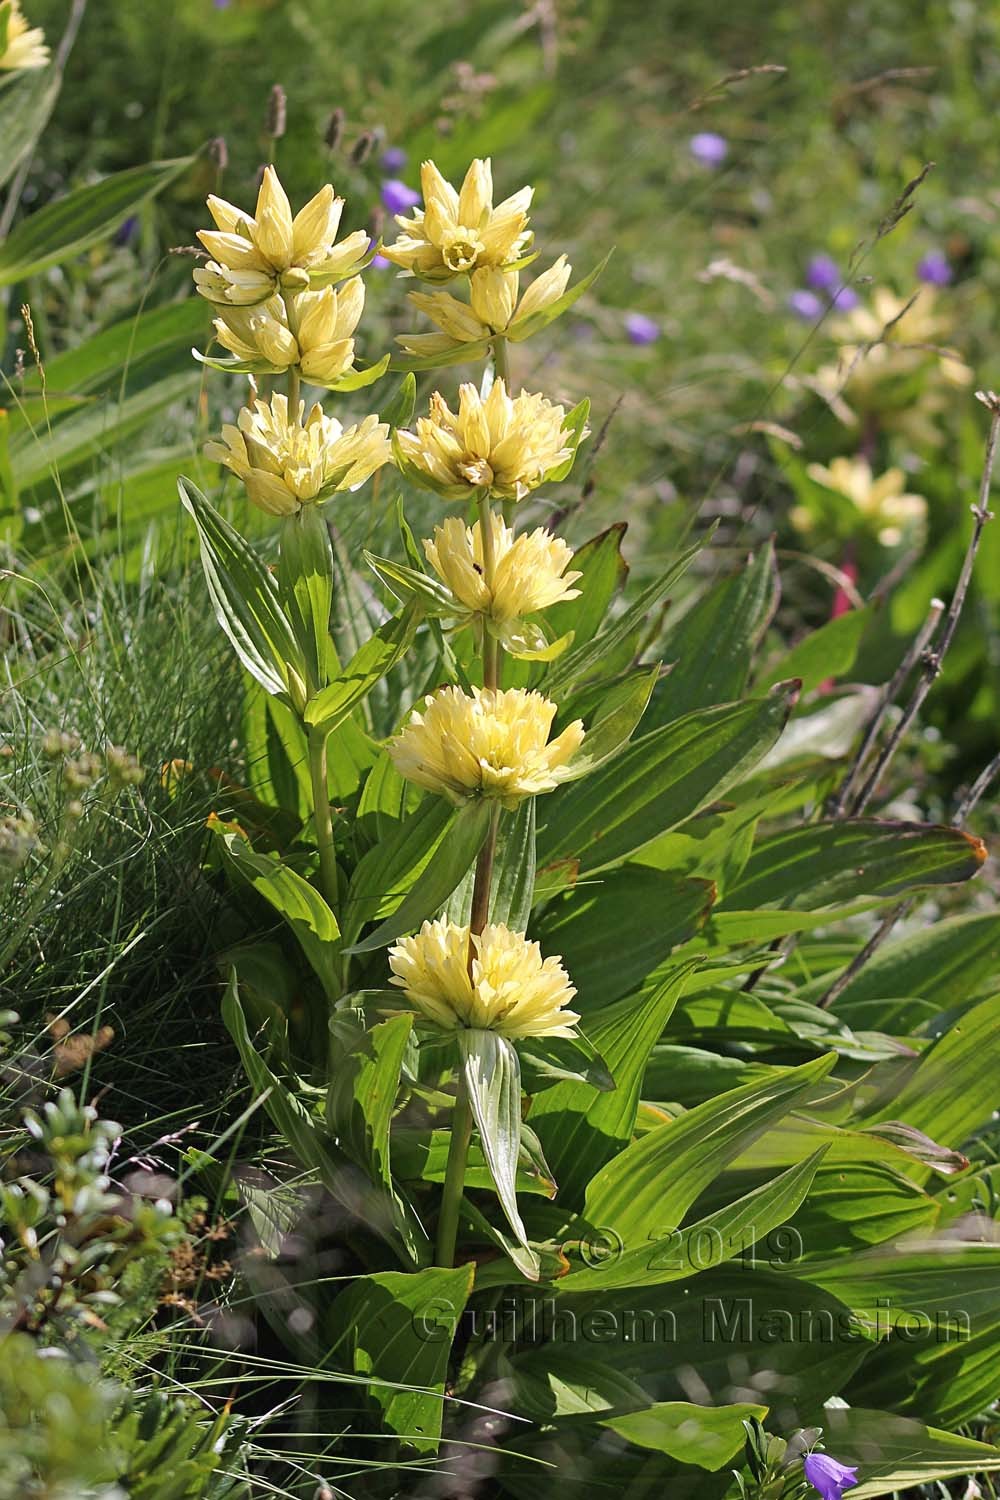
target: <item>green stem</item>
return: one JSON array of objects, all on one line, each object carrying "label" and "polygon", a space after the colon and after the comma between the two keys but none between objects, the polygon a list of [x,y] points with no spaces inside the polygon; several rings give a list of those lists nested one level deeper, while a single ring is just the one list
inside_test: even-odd
[{"label": "green stem", "polygon": [[472,1129],[472,1112],[463,1070],[459,1075],[451,1129],[451,1135],[437,1231],[436,1264],[443,1267],[453,1267],[461,1202],[464,1189],[466,1167]]},{"label": "green stem", "polygon": [[297,419],[299,403],[300,377],[300,371],[297,365],[289,366],[288,375],[288,396],[289,418],[293,422]]},{"label": "green stem", "polygon": [[[492,523],[493,515],[487,496],[479,499],[479,519],[483,556],[483,580],[492,597],[495,579],[496,563]],[[482,647],[484,688],[495,689],[499,687],[500,669],[499,642],[489,632],[487,620],[484,616],[482,623]]]},{"label": "green stem", "polygon": [[494,339],[492,345],[492,352],[495,377],[503,380],[508,393],[510,395],[510,383],[507,342],[503,336],[497,335]]},{"label": "green stem", "polygon": [[332,816],[327,779],[327,733],[313,728],[309,734],[309,752],[315,832],[319,857],[322,892],[332,911],[337,912],[339,907],[339,882],[334,841]]}]

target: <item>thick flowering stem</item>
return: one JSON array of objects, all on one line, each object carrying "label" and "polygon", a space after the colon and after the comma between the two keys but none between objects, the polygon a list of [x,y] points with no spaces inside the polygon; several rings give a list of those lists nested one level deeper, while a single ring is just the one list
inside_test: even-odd
[{"label": "thick flowering stem", "polygon": [[438,1223],[435,1260],[438,1266],[453,1267],[461,1201],[464,1188],[467,1161],[472,1129],[472,1112],[465,1080],[464,1071],[460,1071],[451,1128],[451,1136]]},{"label": "thick flowering stem", "polygon": [[489,831],[477,862],[470,918],[470,947],[469,958],[470,974],[474,952],[471,937],[482,933],[489,920],[489,904],[500,811],[500,804],[496,802],[493,808]]},{"label": "thick flowering stem", "polygon": [[312,729],[309,735],[309,754],[316,842],[319,855],[322,892],[330,908],[336,913],[339,907],[339,881],[334,842],[332,817],[327,778],[327,734],[322,729]]},{"label": "thick flowering stem", "polygon": [[288,406],[290,418],[294,422],[297,418],[299,405],[300,373],[298,365],[292,365],[288,371]]},{"label": "thick flowering stem", "polygon": [[[488,922],[491,886],[497,839],[500,807],[498,802],[494,806],[488,834],[477,861],[470,919],[470,937],[468,962],[470,977],[475,953],[472,937],[481,933]],[[495,581],[496,564],[492,513],[488,498],[484,497],[479,500],[479,515],[483,554],[483,580],[492,597]],[[484,617],[482,627],[484,688],[496,690],[499,686],[500,644],[488,629],[488,622]]]},{"label": "thick flowering stem", "polygon": [[[491,508],[488,499],[484,497],[479,500],[479,515],[483,554],[483,580],[492,598],[495,586],[496,562]],[[483,665],[484,687],[490,689],[499,688],[499,643],[489,630],[486,618],[483,618]]]},{"label": "thick flowering stem", "polygon": [[493,338],[492,353],[495,378],[503,380],[506,389],[510,392],[509,375],[509,366],[506,340],[502,335],[498,335]]}]

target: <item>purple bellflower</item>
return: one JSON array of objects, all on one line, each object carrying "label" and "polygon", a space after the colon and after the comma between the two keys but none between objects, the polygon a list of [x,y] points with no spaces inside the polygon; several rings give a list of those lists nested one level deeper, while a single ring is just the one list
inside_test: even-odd
[{"label": "purple bellflower", "polygon": [[857,1467],[845,1466],[827,1454],[814,1452],[806,1455],[803,1466],[806,1480],[813,1487],[823,1500],[841,1500],[845,1489],[857,1485]]}]

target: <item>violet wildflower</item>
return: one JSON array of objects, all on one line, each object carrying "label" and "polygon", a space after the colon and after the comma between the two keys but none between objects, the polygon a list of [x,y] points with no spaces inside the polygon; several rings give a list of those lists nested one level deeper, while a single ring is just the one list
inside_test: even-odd
[{"label": "violet wildflower", "polygon": [[699,132],[690,138],[689,147],[692,156],[702,165],[708,167],[719,167],[726,159],[729,148],[726,138],[715,132]]},{"label": "violet wildflower", "polygon": [[653,343],[660,337],[661,331],[659,324],[654,320],[646,315],[638,312],[630,312],[625,315],[624,326],[629,342],[638,346],[645,346]]},{"label": "violet wildflower", "polygon": [[821,253],[813,256],[808,263],[805,280],[808,286],[814,290],[832,293],[841,285],[842,279],[838,265],[829,255]]},{"label": "violet wildflower", "polygon": [[844,1490],[857,1484],[857,1467],[846,1466],[824,1453],[811,1453],[804,1458],[804,1470],[805,1478],[821,1497],[821,1500],[842,1500]]},{"label": "violet wildflower", "polygon": [[371,269],[382,270],[389,269],[392,263],[382,254],[377,254],[371,259],[370,266]]},{"label": "violet wildflower", "polygon": [[918,278],[923,282],[937,286],[949,285],[953,278],[953,273],[951,265],[946,255],[941,250],[934,250],[927,253],[919,262],[917,268]]},{"label": "violet wildflower", "polygon": [[114,235],[113,242],[118,247],[128,246],[137,236],[139,229],[139,218],[134,214],[125,219]]},{"label": "violet wildflower", "polygon": [[838,289],[832,299],[832,305],[838,312],[850,312],[859,305],[859,297],[853,287],[844,285]]},{"label": "violet wildflower", "polygon": [[409,210],[417,206],[421,201],[420,194],[413,190],[400,180],[391,178],[383,181],[381,189],[382,202],[387,211],[393,215],[404,214]]},{"label": "violet wildflower", "polygon": [[400,146],[390,146],[385,150],[381,159],[381,164],[384,170],[390,173],[398,173],[403,169],[408,159],[407,152]]},{"label": "violet wildflower", "polygon": [[824,305],[820,297],[813,291],[805,289],[798,289],[788,297],[787,304],[789,311],[795,316],[805,321],[813,321],[821,315],[824,309]]}]

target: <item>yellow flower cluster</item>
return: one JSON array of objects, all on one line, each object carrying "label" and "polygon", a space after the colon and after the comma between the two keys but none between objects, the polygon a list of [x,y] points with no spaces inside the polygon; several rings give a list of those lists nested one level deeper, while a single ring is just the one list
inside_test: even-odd
[{"label": "yellow flower cluster", "polygon": [[363,311],[365,294],[361,276],[354,276],[338,290],[332,286],[316,292],[304,292],[295,301],[295,334],[291,330],[284,300],[275,296],[256,306],[228,308],[213,324],[220,344],[259,373],[279,373],[298,365],[305,379],[317,385],[331,385],[353,367],[355,351],[354,333]]},{"label": "yellow flower cluster", "polygon": [[[829,331],[838,344],[836,363],[823,364],[807,382],[846,426],[855,426],[860,415],[875,413],[884,427],[897,430],[919,444],[940,442],[934,418],[948,405],[950,389],[969,386],[974,374],[957,353],[947,345],[951,322],[939,309],[933,289],[924,287],[915,298],[905,299],[882,286],[874,291],[870,301],[831,321]],[[913,398],[914,376],[921,375],[919,400]]]},{"label": "yellow flower cluster", "polygon": [[265,169],[253,217],[213,194],[207,201],[216,229],[199,231],[199,238],[212,260],[193,271],[197,290],[218,309],[213,328],[218,342],[235,357],[234,369],[252,375],[288,374],[291,399],[280,393],[241,409],[236,425],[224,426],[221,440],[208,443],[204,452],[240,477],[252,503],[272,516],[285,517],[336,492],[356,488],[391,458],[388,427],[372,414],[345,431],[341,423],[297,399],[300,378],[319,386],[334,386],[352,373],[355,361],[355,332],[365,304],[364,285],[356,271],[366,263],[368,236],[361,230],[336,243],[344,202],[328,183],[295,216],[273,166]]},{"label": "yellow flower cluster", "polygon": [[339,244],[335,243],[344,204],[328,183],[293,218],[290,203],[272,165],[264,171],[253,218],[214,194],[206,202],[217,229],[198,231],[198,237],[212,259],[193,274],[199,292],[214,303],[242,306],[263,302],[280,290],[296,293],[335,282],[352,274],[367,254],[368,235],[358,230]]},{"label": "yellow flower cluster", "polygon": [[490,496],[503,500],[521,500],[572,454],[563,408],[538,395],[521,394],[515,398],[508,395],[503,379],[496,379],[485,401],[471,382],[460,386],[458,413],[453,412],[438,391],[431,396],[429,416],[418,418],[415,432],[399,431],[396,435],[397,462],[414,481],[451,501]]},{"label": "yellow flower cluster", "polygon": [[17,71],[42,68],[48,65],[50,57],[42,29],[30,27],[22,12],[19,0],[0,0],[0,71]]},{"label": "yellow flower cluster", "polygon": [[388,951],[393,985],[399,986],[416,1009],[437,1026],[447,1031],[463,1028],[489,1029],[511,1039],[539,1036],[571,1037],[580,1015],[567,1008],[576,992],[558,957],[543,958],[538,944],[500,924],[486,926],[480,934],[471,934],[469,927],[440,920],[425,922],[417,935],[402,939]]},{"label": "yellow flower cluster", "polygon": [[557,706],[536,691],[473,688],[469,695],[457,687],[447,687],[425,698],[421,711],[416,709],[390,746],[390,755],[402,777],[458,804],[476,798],[496,799],[504,809],[513,809],[526,797],[550,791],[574,774],[569,762],[585,738],[581,720],[572,721],[553,741],[548,739]]},{"label": "yellow flower cluster", "polygon": [[286,396],[276,393],[269,402],[259,400],[239,413],[238,426],[224,425],[222,443],[212,442],[205,447],[206,455],[231,469],[244,482],[249,500],[270,515],[281,516],[293,515],[305,504],[319,502],[334,492],[356,488],[389,458],[388,427],[372,415],[345,431],[339,421],[325,415],[318,403],[306,415],[304,402],[292,413]]},{"label": "yellow flower cluster", "polygon": [[[926,520],[927,504],[923,496],[904,492],[905,478],[902,470],[892,467],[876,479],[867,460],[837,457],[827,467],[814,462],[806,470],[810,478],[825,488],[848,499],[857,509],[861,516],[876,527],[878,539],[884,546],[895,546],[902,540],[905,532],[921,525]],[[795,507],[790,518],[800,530],[809,530],[813,518],[804,507]]]},{"label": "yellow flower cluster", "polygon": [[563,254],[548,270],[535,279],[519,299],[519,272],[515,269],[485,268],[474,271],[469,279],[470,300],[466,303],[445,292],[410,293],[409,301],[443,331],[437,334],[403,334],[396,339],[406,353],[423,357],[461,349],[462,345],[502,335],[517,342],[523,334],[529,319],[552,305],[565,293],[572,268]]},{"label": "yellow flower cluster", "polygon": [[578,571],[567,571],[573,552],[564,541],[541,528],[517,536],[498,514],[490,513],[487,523],[492,537],[492,561],[490,582],[486,577],[483,528],[479,520],[470,528],[458,517],[448,517],[423,544],[426,557],[455,600],[458,617],[483,616],[501,640],[527,616],[580,594],[570,586],[582,576]]},{"label": "yellow flower cluster", "polygon": [[469,168],[459,192],[446,181],[432,161],[425,161],[420,169],[424,206],[409,218],[399,214],[395,220],[403,232],[392,246],[384,247],[384,255],[402,269],[425,280],[444,281],[481,267],[505,267],[526,253],[533,237],[527,229],[529,207],[534,190],[526,186],[494,208],[491,161],[475,159]]}]

